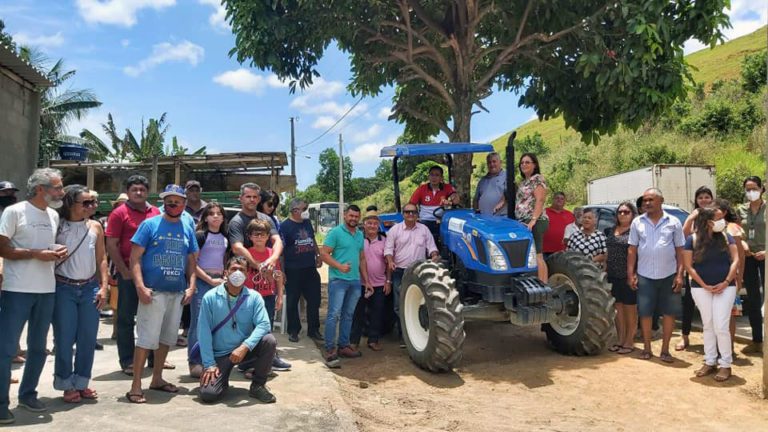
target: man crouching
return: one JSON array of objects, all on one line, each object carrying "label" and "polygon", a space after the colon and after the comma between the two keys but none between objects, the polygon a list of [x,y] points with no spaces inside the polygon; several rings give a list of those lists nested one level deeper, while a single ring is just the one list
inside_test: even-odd
[{"label": "man crouching", "polygon": [[204,371],[200,379],[200,397],[203,402],[214,402],[220,398],[229,385],[229,376],[235,365],[241,364],[247,368],[254,368],[249,395],[263,403],[274,403],[277,399],[265,386],[276,350],[276,340],[270,332],[270,321],[262,298],[257,292],[242,288],[246,278],[247,261],[244,257],[236,256],[228,261],[225,273],[226,282],[207,292],[202,301],[198,323],[198,340]]}]

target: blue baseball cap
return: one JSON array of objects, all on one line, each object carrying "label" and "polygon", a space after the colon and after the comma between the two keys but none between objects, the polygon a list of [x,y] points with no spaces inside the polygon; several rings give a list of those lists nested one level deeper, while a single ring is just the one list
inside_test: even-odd
[{"label": "blue baseball cap", "polygon": [[185,189],[178,185],[174,184],[170,184],[165,187],[163,192],[159,194],[159,198],[163,199],[168,196],[178,196],[186,199]]}]

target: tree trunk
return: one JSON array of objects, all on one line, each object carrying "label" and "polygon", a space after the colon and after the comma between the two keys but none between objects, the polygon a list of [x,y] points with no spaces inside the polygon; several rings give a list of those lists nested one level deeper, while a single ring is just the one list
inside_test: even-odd
[{"label": "tree trunk", "polygon": [[[460,196],[462,206],[468,208],[471,206],[471,198],[470,193],[471,189],[470,184],[472,168],[472,154],[459,154],[454,157],[453,164],[453,176],[452,181]],[[466,143],[470,142],[471,104],[467,101],[462,101],[459,105],[459,112],[455,113],[453,117],[453,135],[450,141]]]}]

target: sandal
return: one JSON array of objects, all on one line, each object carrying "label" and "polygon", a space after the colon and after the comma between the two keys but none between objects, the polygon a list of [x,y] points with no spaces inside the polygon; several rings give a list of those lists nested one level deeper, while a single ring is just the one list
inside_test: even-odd
[{"label": "sandal", "polygon": [[685,340],[682,340],[682,341],[677,344],[676,343],[675,350],[678,351],[683,351],[688,348],[689,344],[689,342]]},{"label": "sandal", "polygon": [[63,400],[67,403],[77,403],[81,402],[81,396],[79,391],[74,389],[70,390],[64,391]]},{"label": "sandal", "polygon": [[128,367],[123,368],[122,372],[126,375],[131,377],[134,375],[133,370],[133,365],[126,366]]},{"label": "sandal", "polygon": [[716,368],[715,366],[708,365],[704,364],[702,367],[695,372],[695,376],[698,377],[703,377],[708,375],[714,372]]},{"label": "sandal", "polygon": [[659,357],[662,362],[668,363],[672,363],[674,362],[674,358],[672,357],[670,353],[661,353]]},{"label": "sandal", "polygon": [[150,386],[149,389],[157,391],[165,392],[170,393],[178,393],[178,388],[174,385],[170,383],[165,383],[159,386]]},{"label": "sandal", "polygon": [[643,350],[640,354],[639,358],[643,360],[650,360],[652,357],[653,359],[653,354],[649,351]]},{"label": "sandal", "polygon": [[170,363],[166,361],[163,366],[163,369],[169,370],[173,370],[177,367],[175,365]]},{"label": "sandal", "polygon": [[714,377],[715,381],[721,382],[725,381],[729,379],[731,375],[731,368],[720,368],[717,373]]},{"label": "sandal", "polygon": [[81,390],[79,391],[80,397],[84,399],[93,400],[98,399],[98,393],[94,390],[90,388],[85,388],[87,389]]},{"label": "sandal", "polygon": [[621,355],[629,354],[635,351],[635,348],[633,347],[626,347],[622,346],[619,350],[615,351],[618,353],[616,354],[623,354]]},{"label": "sandal", "polygon": [[144,393],[132,394],[131,392],[127,392],[125,395],[129,402],[131,403],[138,404],[142,404],[146,403],[146,400],[144,396]]},{"label": "sandal", "polygon": [[615,344],[608,348],[608,351],[612,352],[616,352],[620,350],[622,347],[622,346],[618,344]]}]

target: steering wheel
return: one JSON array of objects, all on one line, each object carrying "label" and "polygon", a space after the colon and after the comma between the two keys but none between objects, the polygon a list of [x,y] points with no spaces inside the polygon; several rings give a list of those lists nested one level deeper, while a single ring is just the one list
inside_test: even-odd
[{"label": "steering wheel", "polygon": [[440,206],[436,208],[433,211],[433,215],[436,219],[441,220],[446,210],[449,210],[462,208],[460,204],[451,204],[453,205]]}]

